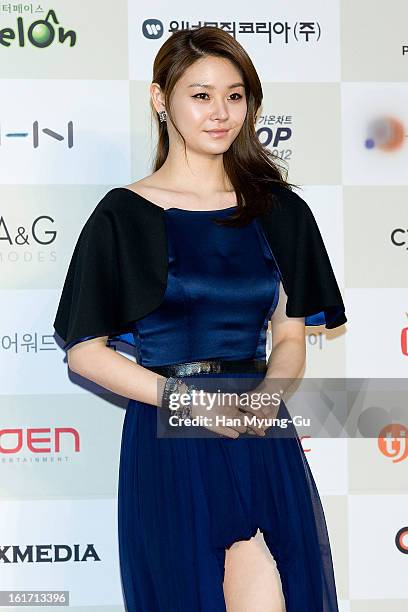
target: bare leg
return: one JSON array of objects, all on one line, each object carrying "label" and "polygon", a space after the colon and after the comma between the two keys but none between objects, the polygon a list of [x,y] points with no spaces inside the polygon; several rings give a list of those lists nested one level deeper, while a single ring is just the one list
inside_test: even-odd
[{"label": "bare leg", "polygon": [[285,606],[279,574],[274,559],[265,543],[262,533],[258,530],[257,534],[249,540],[236,542],[226,551],[225,564],[225,574],[223,586],[227,612],[285,612]]}]

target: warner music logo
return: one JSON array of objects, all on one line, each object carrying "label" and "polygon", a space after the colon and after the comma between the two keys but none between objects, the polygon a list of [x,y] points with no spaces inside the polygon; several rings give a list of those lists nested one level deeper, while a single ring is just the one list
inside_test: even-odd
[{"label": "warner music logo", "polygon": [[85,562],[89,560],[97,561],[101,561],[93,544],[87,544],[85,550],[79,543],[72,546],[61,544],[44,544],[42,545],[28,545],[24,547],[17,545],[12,545],[0,547],[0,563],[8,564],[25,563],[51,563],[68,562],[72,561],[77,562]]},{"label": "warner music logo", "polygon": [[149,39],[153,39],[153,40],[161,38],[164,34],[164,28],[162,20],[150,18],[145,20],[142,25],[142,32],[145,37]]}]

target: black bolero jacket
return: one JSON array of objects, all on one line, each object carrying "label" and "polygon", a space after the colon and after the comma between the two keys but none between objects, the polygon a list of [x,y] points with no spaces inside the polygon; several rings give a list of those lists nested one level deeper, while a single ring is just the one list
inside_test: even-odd
[{"label": "black bolero jacket", "polygon": [[[53,326],[65,343],[63,349],[73,341],[86,336],[102,336],[117,337],[132,330],[132,323],[159,307],[166,291],[168,258],[166,231],[163,208],[141,197],[137,198],[126,188],[118,187],[109,190],[96,206],[83,227],[77,240],[67,272]],[[311,324],[324,324],[327,329],[336,328],[347,321],[342,297],[322,238],[314,216],[307,203],[297,193],[278,186],[277,191],[281,205],[258,217],[279,271],[281,281],[288,298],[286,308],[287,317],[316,316]]]}]

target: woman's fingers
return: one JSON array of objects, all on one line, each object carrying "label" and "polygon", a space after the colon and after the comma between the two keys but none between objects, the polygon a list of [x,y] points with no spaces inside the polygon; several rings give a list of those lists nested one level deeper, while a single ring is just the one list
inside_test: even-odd
[{"label": "woman's fingers", "polygon": [[216,433],[232,438],[238,438],[239,436],[239,432],[234,429],[229,427],[216,426],[214,427],[209,427],[210,430]]},{"label": "woman's fingers", "polygon": [[[266,428],[262,421],[265,417],[261,410],[248,407],[240,407],[238,403],[233,403],[223,402],[221,393],[220,401],[207,412],[207,404],[204,409],[207,415],[218,418],[223,417],[226,423],[217,425],[213,422],[207,426],[209,430],[231,438],[237,438],[241,434],[248,432],[260,437],[264,437]],[[256,417],[254,420],[250,417]],[[211,414],[211,410],[214,412]]]},{"label": "woman's fingers", "polygon": [[[263,437],[265,434],[266,426],[262,424],[265,415],[259,410],[252,409],[248,407],[239,409],[247,415],[245,421],[248,432],[249,433]],[[250,416],[254,416],[261,420],[259,425],[257,420],[252,420]]]}]

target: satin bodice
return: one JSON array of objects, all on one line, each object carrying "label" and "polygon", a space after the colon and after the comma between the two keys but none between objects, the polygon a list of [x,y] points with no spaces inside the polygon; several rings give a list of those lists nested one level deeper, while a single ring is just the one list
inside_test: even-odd
[{"label": "satin bodice", "polygon": [[[135,322],[129,333],[109,337],[133,345],[137,362],[146,367],[206,359],[261,359],[266,357],[266,335],[269,321],[278,302],[280,276],[265,236],[257,218],[242,227],[219,226],[212,220],[232,214],[234,207],[210,211],[169,208],[165,210],[165,219],[168,249],[168,274],[166,290],[161,304],[154,310]],[[86,336],[78,341],[83,341],[93,336]]]},{"label": "satin bodice", "polygon": [[277,301],[279,279],[274,262],[264,237],[255,220],[240,229],[216,225],[211,219],[229,215],[236,207],[214,211],[197,211],[173,208],[166,210],[165,219],[168,241],[168,282],[163,301],[158,308],[135,323],[134,336],[138,363],[147,366],[214,358],[225,359],[265,358],[267,325]]}]

